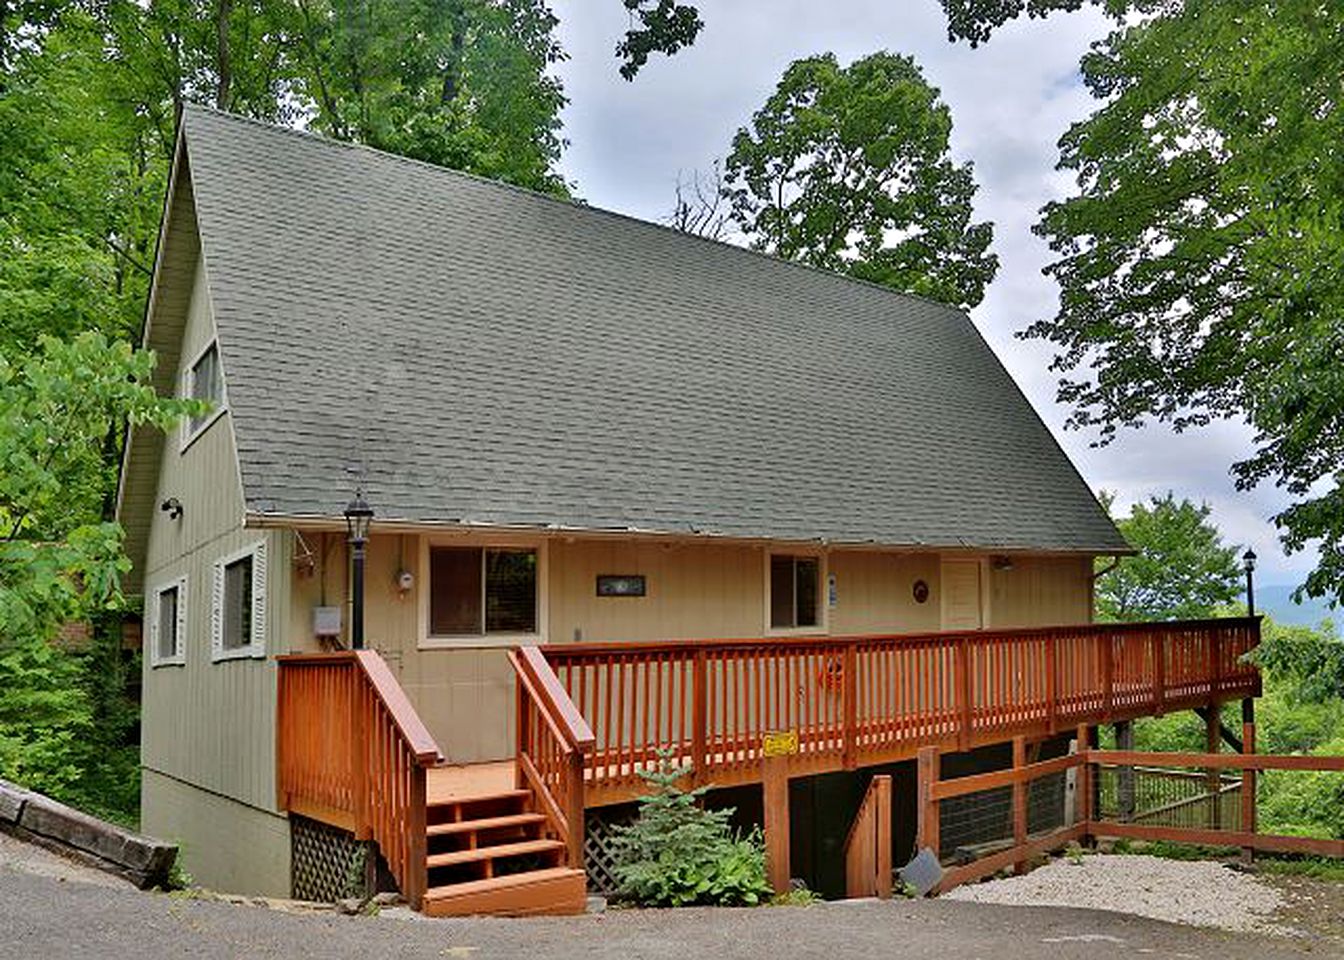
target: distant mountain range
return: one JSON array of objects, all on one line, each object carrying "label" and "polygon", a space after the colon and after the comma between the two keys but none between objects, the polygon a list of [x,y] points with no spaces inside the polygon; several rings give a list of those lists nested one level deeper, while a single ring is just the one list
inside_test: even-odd
[{"label": "distant mountain range", "polygon": [[1296,625],[1318,626],[1325,619],[1332,620],[1337,628],[1344,626],[1344,608],[1331,609],[1324,599],[1305,598],[1301,604],[1295,603],[1291,596],[1297,585],[1257,585],[1255,590],[1257,612],[1269,615],[1278,623]]}]

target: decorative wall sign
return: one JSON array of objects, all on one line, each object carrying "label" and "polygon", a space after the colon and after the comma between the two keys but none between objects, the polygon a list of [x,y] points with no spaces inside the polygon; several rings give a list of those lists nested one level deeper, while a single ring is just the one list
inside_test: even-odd
[{"label": "decorative wall sign", "polygon": [[921,579],[915,581],[913,587],[913,597],[917,603],[922,604],[928,600],[929,594],[929,587],[926,581]]},{"label": "decorative wall sign", "polygon": [[799,753],[799,739],[797,729],[767,732],[763,737],[762,744],[762,753],[764,757],[772,757],[787,756]]},{"label": "decorative wall sign", "polygon": [[597,575],[596,592],[598,597],[646,597],[646,579],[644,575]]}]

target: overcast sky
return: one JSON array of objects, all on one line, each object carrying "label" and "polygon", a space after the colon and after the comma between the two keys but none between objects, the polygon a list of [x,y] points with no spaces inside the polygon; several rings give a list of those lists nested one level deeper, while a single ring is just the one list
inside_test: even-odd
[{"label": "overcast sky", "polygon": [[706,27],[696,45],[672,58],[655,57],[632,84],[620,79],[612,50],[628,21],[618,0],[556,0],[561,42],[572,58],[559,69],[571,101],[563,117],[569,144],[561,170],[591,204],[655,221],[667,218],[677,177],[725,156],[733,134],[764,101],[791,60],[830,50],[844,63],[879,49],[914,55],[953,112],[955,157],[976,164],[977,218],[993,220],[1000,273],[972,317],[1094,489],[1116,491],[1121,506],[1167,490],[1212,504],[1216,521],[1229,541],[1252,545],[1261,558],[1262,583],[1297,583],[1314,562],[1313,555],[1283,556],[1270,518],[1286,501],[1272,486],[1240,494],[1229,477],[1227,465],[1250,450],[1250,432],[1230,423],[1178,436],[1160,425],[1129,433],[1107,448],[1091,449],[1088,435],[1062,429],[1068,412],[1055,402],[1049,347],[1012,336],[1032,320],[1053,315],[1058,290],[1041,272],[1050,251],[1030,230],[1044,201],[1068,195],[1072,178],[1055,171],[1056,143],[1069,124],[1090,114],[1093,104],[1077,73],[1079,56],[1107,31],[1107,21],[1092,10],[1010,25],[980,50],[948,43],[944,18],[936,0],[700,0]]}]

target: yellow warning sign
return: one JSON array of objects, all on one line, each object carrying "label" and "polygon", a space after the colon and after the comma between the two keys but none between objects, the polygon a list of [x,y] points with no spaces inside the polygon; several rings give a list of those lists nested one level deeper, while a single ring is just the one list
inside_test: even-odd
[{"label": "yellow warning sign", "polygon": [[797,754],[799,750],[799,739],[797,729],[793,730],[769,732],[764,735],[762,745],[762,752],[765,757],[777,757]]}]

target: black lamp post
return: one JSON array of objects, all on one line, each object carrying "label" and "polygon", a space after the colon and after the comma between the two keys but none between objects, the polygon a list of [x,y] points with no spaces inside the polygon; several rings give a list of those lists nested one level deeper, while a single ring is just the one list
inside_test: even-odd
[{"label": "black lamp post", "polygon": [[1255,616],[1254,582],[1253,578],[1257,557],[1253,550],[1248,548],[1242,557],[1246,578],[1246,592],[1248,615]]},{"label": "black lamp post", "polygon": [[352,592],[351,641],[353,649],[362,649],[364,645],[364,578],[365,552],[371,521],[375,513],[363,497],[362,490],[357,489],[355,497],[347,506],[344,512],[347,526],[348,541],[352,549]]}]

